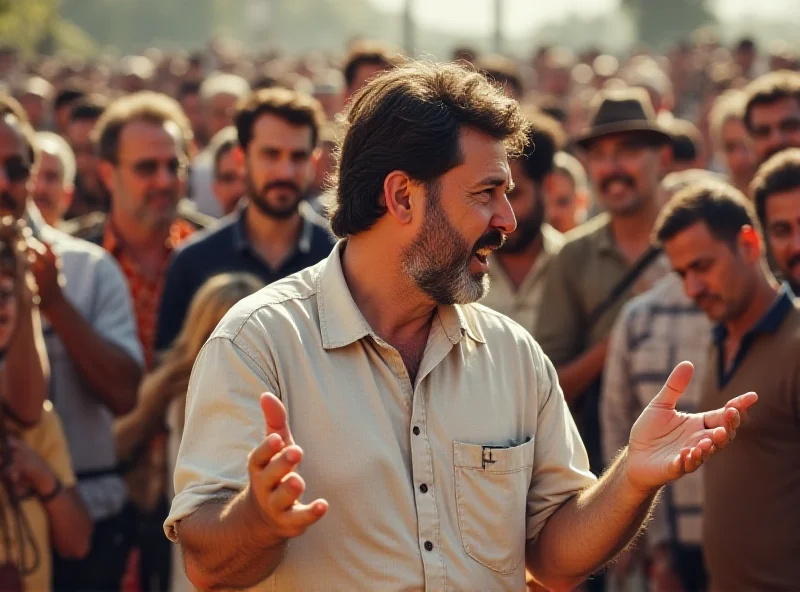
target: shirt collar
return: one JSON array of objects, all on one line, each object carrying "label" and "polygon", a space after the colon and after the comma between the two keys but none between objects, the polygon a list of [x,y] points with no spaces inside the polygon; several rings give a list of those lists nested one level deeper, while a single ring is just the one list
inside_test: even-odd
[{"label": "shirt collar", "polygon": [[[794,306],[794,295],[788,284],[784,282],[779,291],[779,295],[767,311],[761,318],[747,333],[762,333],[764,334],[775,333],[779,328],[787,314]],[[717,324],[713,330],[713,337],[715,342],[722,342],[727,336],[727,330],[723,324]]]},{"label": "shirt collar", "polygon": [[[249,239],[246,228],[246,211],[249,206],[244,199],[243,203],[238,207],[236,211],[233,215],[236,217],[232,228],[233,236],[233,243],[236,251],[241,252],[252,248]],[[307,255],[311,250],[314,228],[314,223],[312,219],[312,215],[308,212],[308,208],[303,207],[306,202],[302,202],[298,210],[302,220],[302,225],[301,232],[296,247],[297,251]]]},{"label": "shirt collar", "polygon": [[[369,335],[379,339],[374,333],[354,301],[343,274],[341,254],[346,245],[346,238],[337,242],[325,263],[321,268],[316,280],[317,302],[323,346],[326,349],[333,349],[349,345]],[[478,343],[485,343],[484,337],[476,321],[474,310],[470,306],[450,305],[440,305],[437,310],[437,317],[448,339],[454,344],[458,343],[465,334]]]}]

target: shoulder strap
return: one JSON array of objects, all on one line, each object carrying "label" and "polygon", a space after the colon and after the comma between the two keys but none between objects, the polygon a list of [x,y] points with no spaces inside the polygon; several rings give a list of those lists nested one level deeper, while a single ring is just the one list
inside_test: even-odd
[{"label": "shoulder strap", "polygon": [[591,312],[588,316],[587,321],[587,327],[591,329],[603,314],[609,310],[630,287],[640,278],[642,274],[649,266],[662,252],[660,247],[650,246],[646,252],[641,256],[611,290],[604,300],[599,303]]}]

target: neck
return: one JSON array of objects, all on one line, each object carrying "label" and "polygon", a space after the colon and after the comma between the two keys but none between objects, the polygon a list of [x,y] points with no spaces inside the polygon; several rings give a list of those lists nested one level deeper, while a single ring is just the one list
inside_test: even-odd
[{"label": "neck", "polygon": [[750,301],[744,312],[735,318],[729,320],[724,323],[729,339],[735,342],[739,342],[742,338],[766,313],[776,300],[779,290],[777,284],[762,274],[760,274],[758,283]]},{"label": "neck", "polygon": [[400,256],[395,254],[396,250],[389,250],[383,245],[378,244],[368,232],[348,239],[342,257],[342,265],[345,278],[355,303],[374,332],[393,346],[417,336],[422,331],[427,331],[436,305],[409,281],[396,271],[401,267]]},{"label": "neck", "polygon": [[122,240],[129,249],[142,252],[162,250],[169,235],[171,224],[166,224],[162,226],[150,227],[139,224],[130,217],[122,215],[116,210],[112,209],[109,215],[109,220],[112,225],[115,232]]},{"label": "neck", "polygon": [[272,248],[279,248],[292,249],[297,242],[302,226],[302,218],[298,212],[287,218],[279,219],[271,217],[263,213],[253,204],[247,206],[245,214],[245,223],[248,239],[257,249]]},{"label": "neck", "polygon": [[658,209],[654,201],[653,202],[634,213],[624,216],[611,216],[611,226],[615,240],[619,243],[642,243],[650,245],[650,235],[658,214]]}]

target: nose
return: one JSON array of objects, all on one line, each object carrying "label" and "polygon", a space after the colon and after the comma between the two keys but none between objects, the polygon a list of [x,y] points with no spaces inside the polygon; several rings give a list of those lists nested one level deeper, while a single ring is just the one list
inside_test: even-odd
[{"label": "nose", "polygon": [[517,221],[507,196],[503,194],[502,198],[497,201],[498,205],[490,222],[490,225],[506,235],[510,234],[517,228]]},{"label": "nose", "polygon": [[163,166],[159,166],[158,170],[154,178],[154,182],[157,186],[161,188],[169,187],[178,179],[178,175],[170,170],[169,167]]},{"label": "nose", "polygon": [[684,279],[684,286],[687,296],[692,299],[695,299],[705,291],[705,286],[694,274],[688,273]]}]

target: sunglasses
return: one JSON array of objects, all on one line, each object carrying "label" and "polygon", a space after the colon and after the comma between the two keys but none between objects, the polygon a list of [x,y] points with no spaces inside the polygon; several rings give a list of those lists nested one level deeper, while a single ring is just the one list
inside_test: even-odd
[{"label": "sunglasses", "polygon": [[143,159],[130,164],[131,170],[139,177],[143,179],[149,179],[157,175],[162,166],[173,176],[177,176],[184,173],[188,169],[188,164],[184,159],[174,158],[167,161],[160,161],[156,159]]},{"label": "sunglasses", "polygon": [[30,175],[31,167],[22,159],[18,157],[12,157],[4,161],[3,166],[7,180],[11,183],[17,183],[22,182],[28,179]]}]

